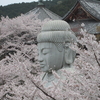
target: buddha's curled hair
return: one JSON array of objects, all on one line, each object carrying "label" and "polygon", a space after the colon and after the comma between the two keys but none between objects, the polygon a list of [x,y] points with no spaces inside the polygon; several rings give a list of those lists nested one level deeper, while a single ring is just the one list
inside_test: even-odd
[{"label": "buddha's curled hair", "polygon": [[57,46],[58,50],[61,51],[63,50],[63,45],[66,45],[64,44],[69,42],[70,43],[76,40],[76,37],[74,33],[72,32],[68,23],[64,21],[60,20],[56,20],[54,21],[50,21],[43,26],[42,29],[41,33],[38,35],[37,39],[38,43],[46,42],[53,43]]}]

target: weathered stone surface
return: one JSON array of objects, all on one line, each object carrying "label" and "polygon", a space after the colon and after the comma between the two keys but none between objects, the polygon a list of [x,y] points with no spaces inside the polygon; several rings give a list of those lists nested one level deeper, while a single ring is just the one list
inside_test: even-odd
[{"label": "weathered stone surface", "polygon": [[[44,79],[49,81],[48,82],[51,80],[53,79],[55,80],[53,76],[52,76],[52,72],[53,70],[59,73],[59,70],[65,68],[66,68],[67,71],[67,68],[71,68],[73,65],[74,60],[75,58],[76,52],[71,49],[70,48],[71,43],[75,41],[76,41],[76,37],[74,33],[71,30],[69,24],[64,21],[58,20],[53,20],[55,21],[50,21],[43,26],[42,29],[41,33],[39,34],[37,38],[38,44],[39,58],[40,66],[41,70],[47,73],[46,77],[44,77]],[[50,78],[52,77],[52,79]],[[49,78],[50,80],[48,80]]]}]

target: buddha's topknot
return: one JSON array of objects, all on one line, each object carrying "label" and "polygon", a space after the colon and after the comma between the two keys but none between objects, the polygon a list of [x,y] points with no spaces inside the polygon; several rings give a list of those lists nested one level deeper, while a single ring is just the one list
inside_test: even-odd
[{"label": "buddha's topknot", "polygon": [[68,23],[64,21],[60,20],[53,20],[55,21],[50,21],[43,25],[41,32],[38,36],[37,39],[38,43],[47,42],[56,43],[54,44],[60,45],[58,44],[62,45],[63,43],[75,41],[76,39],[76,37],[74,33],[72,32],[70,27]]}]

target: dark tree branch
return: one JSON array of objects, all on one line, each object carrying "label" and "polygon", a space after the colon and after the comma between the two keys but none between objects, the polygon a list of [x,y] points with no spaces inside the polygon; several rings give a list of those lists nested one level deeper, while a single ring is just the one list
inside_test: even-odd
[{"label": "dark tree branch", "polygon": [[53,100],[57,100],[56,99],[47,93],[35,83],[29,75],[31,74],[25,69],[25,65],[23,63],[23,68],[26,73],[26,77],[30,79],[31,81],[35,86],[36,87],[47,96]]},{"label": "dark tree branch", "polygon": [[96,61],[100,68],[100,64],[97,57],[95,53],[95,50],[93,48],[92,46],[92,48],[93,50]]},{"label": "dark tree branch", "polygon": [[36,84],[29,76],[27,76],[35,86],[47,96],[51,98],[52,100],[56,100],[56,99],[47,93]]},{"label": "dark tree branch", "polygon": [[94,55],[97,62],[100,68],[100,64],[96,55],[94,51]]}]

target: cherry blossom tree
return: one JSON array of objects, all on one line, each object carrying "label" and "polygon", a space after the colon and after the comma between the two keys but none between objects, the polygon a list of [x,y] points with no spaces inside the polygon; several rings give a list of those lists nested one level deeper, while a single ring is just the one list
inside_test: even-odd
[{"label": "cherry blossom tree", "polygon": [[[30,92],[34,90],[36,88],[32,89],[31,85],[32,85],[28,78],[25,77],[25,73],[22,68],[22,64],[20,63],[24,63],[27,67],[27,70],[32,74],[38,75],[37,74],[38,67],[39,65],[37,59],[37,48],[36,43],[37,45],[36,38],[37,34],[40,32],[41,26],[43,23],[34,16],[33,20],[32,18],[31,20],[31,16],[22,15],[16,18],[10,19],[7,16],[6,18],[2,17],[2,19],[0,22],[0,36],[1,34],[0,41],[1,46],[0,53],[0,74],[0,89],[1,87],[0,95],[0,99],[5,100],[25,100],[29,99],[33,96]],[[30,86],[28,85],[31,84]],[[27,94],[26,92],[27,90]]]},{"label": "cherry blossom tree", "polygon": [[[49,20],[46,20],[42,22],[36,18],[36,15],[32,20],[31,16],[22,15],[18,17],[11,19],[2,17],[2,18],[0,22],[0,46],[1,44],[0,51],[0,99],[3,100],[99,100],[100,98],[100,42],[97,42],[95,36],[88,33],[85,29],[81,29],[81,35],[77,38],[77,42],[73,44],[70,48],[76,50],[77,55],[74,64],[75,71],[64,70],[63,68],[62,72],[63,74],[66,78],[66,80],[62,80],[58,74],[54,71],[52,72],[57,80],[58,78],[58,83],[53,83],[52,87],[48,87],[48,88],[44,87],[44,84],[41,79],[41,73],[42,73],[39,68],[37,45],[36,39],[37,35],[40,31],[43,24],[44,23],[48,21]],[[58,87],[60,83],[64,85],[63,86],[62,89]]]}]

